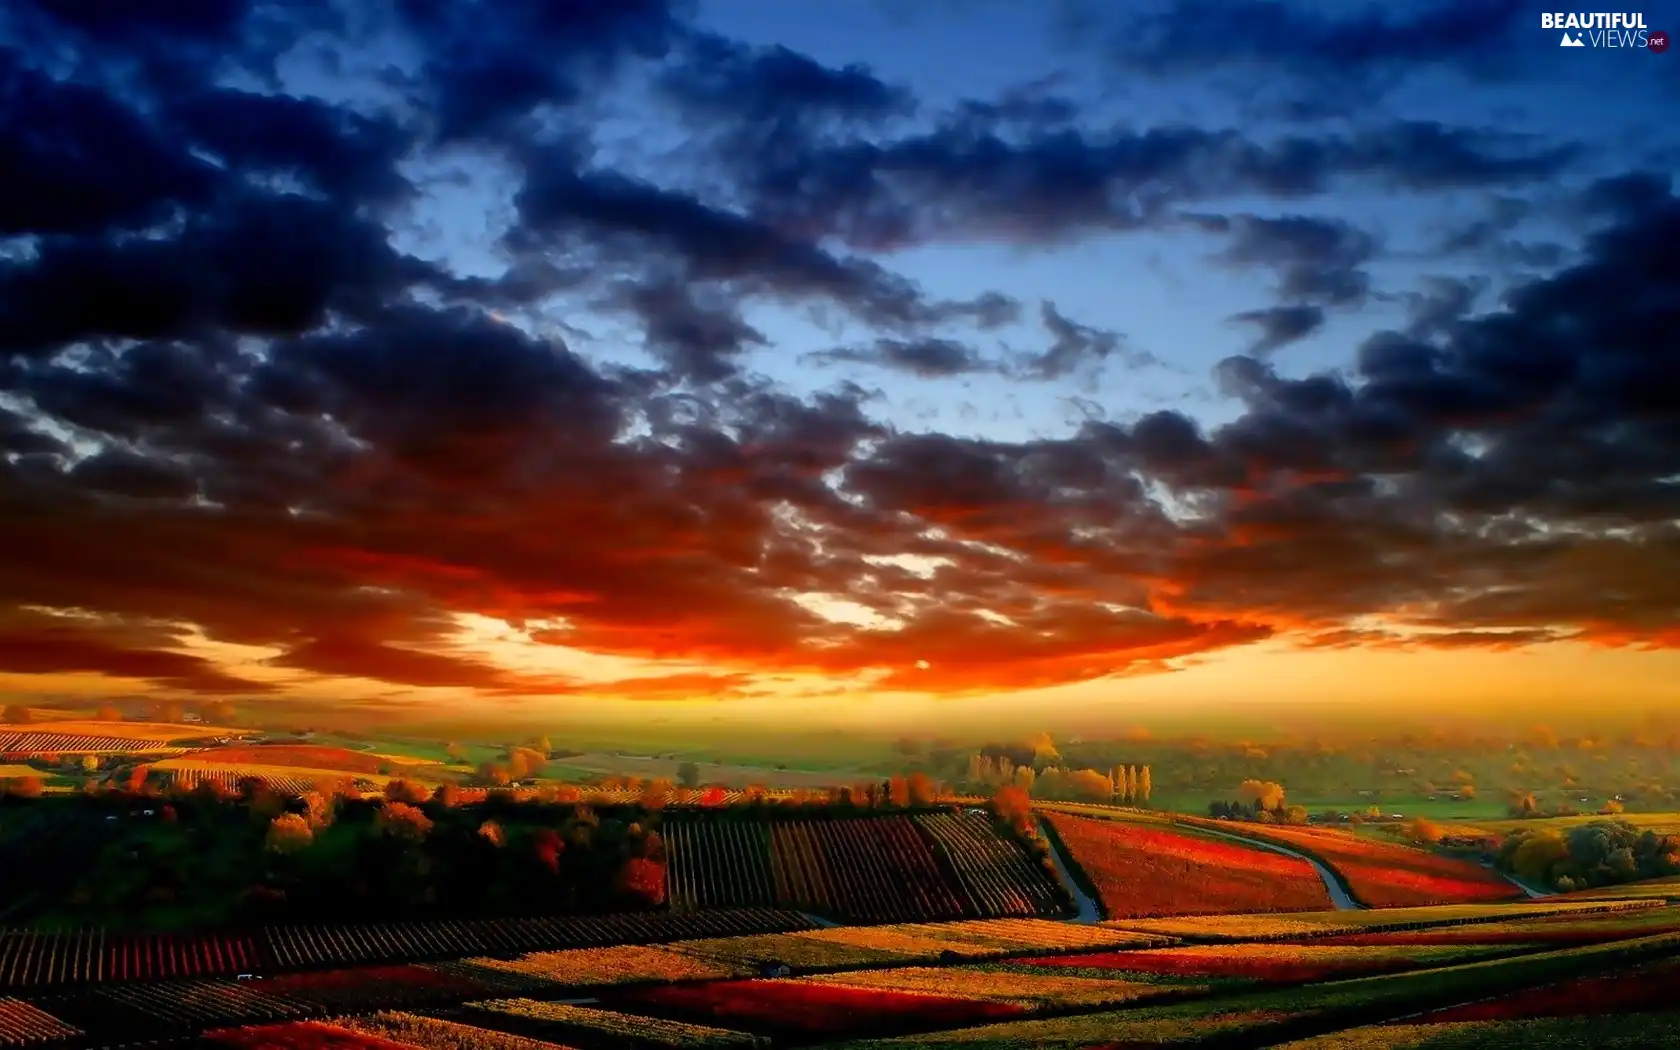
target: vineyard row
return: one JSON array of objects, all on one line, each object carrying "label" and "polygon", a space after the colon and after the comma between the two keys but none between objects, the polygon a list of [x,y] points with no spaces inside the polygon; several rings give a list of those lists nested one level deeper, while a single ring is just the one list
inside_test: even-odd
[{"label": "vineyard row", "polygon": [[387,923],[276,926],[244,933],[205,934],[147,933],[120,934],[94,930],[52,932],[0,931],[0,990],[96,982],[149,981],[308,969],[336,965],[367,965],[541,951],[807,929],[813,924],[797,912],[768,909],[744,909],[696,913],[629,913],[598,916],[424,921]]},{"label": "vineyard row", "polygon": [[57,733],[27,732],[0,732],[0,754],[24,756],[49,753],[117,752],[180,753],[186,749],[167,747],[158,742],[125,737],[111,737]]},{"label": "vineyard row", "polygon": [[668,890],[673,908],[778,906],[813,911],[850,922],[862,923],[1065,914],[1066,893],[1049,870],[1029,856],[1019,842],[996,829],[988,817],[977,814],[934,814],[878,816],[827,820],[779,820],[765,823],[719,820],[673,812],[667,816]]}]

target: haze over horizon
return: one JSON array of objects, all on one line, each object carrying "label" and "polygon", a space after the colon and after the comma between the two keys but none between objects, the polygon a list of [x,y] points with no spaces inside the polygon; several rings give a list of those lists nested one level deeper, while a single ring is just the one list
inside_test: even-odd
[{"label": "haze over horizon", "polygon": [[377,712],[842,725],[1068,720],[1118,726],[1231,705],[1370,720],[1392,711],[1633,716],[1680,701],[1680,203],[1673,191],[1680,56],[1641,49],[1561,49],[1532,2],[896,4],[824,0],[189,3],[143,18],[126,7],[23,0],[0,14],[0,678],[6,702],[229,697]]}]

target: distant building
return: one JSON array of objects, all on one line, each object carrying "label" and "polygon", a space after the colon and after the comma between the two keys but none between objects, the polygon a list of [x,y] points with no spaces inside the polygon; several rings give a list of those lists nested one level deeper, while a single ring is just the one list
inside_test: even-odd
[{"label": "distant building", "polygon": [[181,720],[186,723],[203,723],[203,718],[200,714],[194,713],[186,713],[181,716]]}]

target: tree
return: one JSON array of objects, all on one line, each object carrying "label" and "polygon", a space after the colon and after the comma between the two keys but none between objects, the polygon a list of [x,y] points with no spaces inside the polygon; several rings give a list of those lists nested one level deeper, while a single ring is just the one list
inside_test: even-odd
[{"label": "tree", "polygon": [[1599,811],[1603,815],[1617,815],[1624,812],[1624,805],[1621,801],[1614,799],[1609,799]]},{"label": "tree", "polygon": [[1285,799],[1285,790],[1282,785],[1273,782],[1250,779],[1242,782],[1238,789],[1238,799],[1258,811],[1273,811],[1282,807]]},{"label": "tree", "polygon": [[0,795],[24,799],[30,799],[39,798],[44,792],[44,782],[42,778],[37,776],[23,776],[0,779]]},{"label": "tree", "polygon": [[378,825],[385,834],[394,838],[414,842],[423,841],[432,830],[433,822],[419,809],[406,803],[389,801],[379,810]]},{"label": "tree", "polygon": [[620,875],[619,884],[621,891],[650,906],[663,904],[666,896],[665,866],[656,860],[644,857],[631,857],[625,863]]},{"label": "tree", "polygon": [[1463,800],[1469,801],[1477,799],[1477,789],[1475,784],[1471,783],[1465,783],[1460,786],[1458,793],[1459,797]]},{"label": "tree", "polygon": [[92,754],[88,754],[83,757],[81,764],[84,771],[88,773],[94,773],[98,771],[100,767],[100,760],[98,755]]},{"label": "tree", "polygon": [[1414,842],[1425,844],[1432,844],[1440,842],[1444,836],[1444,831],[1440,825],[1423,817],[1416,817],[1407,826],[1407,836]]},{"label": "tree", "polygon": [[468,755],[467,749],[457,742],[452,741],[446,743],[444,749],[446,755],[453,763],[462,763],[467,761]]},{"label": "tree", "polygon": [[498,849],[506,845],[506,835],[501,825],[493,820],[484,820],[477,830],[477,835],[482,839]]},{"label": "tree", "polygon": [[1134,765],[1128,765],[1126,772],[1126,796],[1129,803],[1136,804],[1139,800],[1139,779],[1138,768]]},{"label": "tree", "polygon": [[694,788],[699,786],[700,780],[700,773],[698,765],[692,761],[683,761],[678,765],[676,773],[678,783],[685,788]]},{"label": "tree", "polygon": [[[934,803],[937,792],[936,786],[930,776],[923,772],[918,771],[910,773],[906,779],[910,805],[916,806],[929,806]],[[1026,771],[1030,775],[1030,768]]]},{"label": "tree", "polygon": [[1143,765],[1139,771],[1137,785],[1137,804],[1147,804],[1150,800],[1153,790],[1151,771],[1149,765]]},{"label": "tree", "polygon": [[1114,785],[1108,777],[1092,769],[1083,769],[1070,774],[1067,780],[1068,789],[1075,797],[1097,802],[1103,802],[1112,798],[1114,793]]},{"label": "tree", "polygon": [[305,807],[305,818],[311,827],[315,829],[324,828],[331,824],[335,812],[336,804],[332,795],[316,791],[303,793],[301,800]]},{"label": "tree", "polygon": [[1028,742],[1032,750],[1032,762],[1035,768],[1039,768],[1059,762],[1062,756],[1054,744],[1049,734],[1040,732]]},{"label": "tree", "polygon": [[31,708],[24,704],[8,704],[0,714],[0,723],[15,725],[22,725],[29,724],[33,719],[33,714]]},{"label": "tree", "polygon": [[1113,768],[1111,778],[1114,789],[1114,797],[1117,802],[1124,804],[1132,801],[1126,792],[1128,783],[1125,766],[1118,765]]},{"label": "tree", "polygon": [[384,792],[385,798],[390,801],[417,804],[426,802],[432,793],[421,783],[401,778],[394,778],[387,782]]},{"label": "tree", "polygon": [[546,734],[538,737],[534,744],[535,749],[541,753],[545,760],[553,750],[550,739]]},{"label": "tree", "polygon": [[1016,828],[1029,828],[1031,824],[1031,802],[1026,793],[1012,786],[1006,786],[998,789],[992,799],[992,809],[999,819]]},{"label": "tree", "polygon": [[286,813],[275,817],[270,821],[265,840],[265,848],[272,852],[283,854],[294,853],[309,846],[313,841],[313,829],[307,818],[298,814]]},{"label": "tree", "polygon": [[1286,808],[1283,818],[1284,822],[1291,825],[1306,825],[1309,821],[1309,813],[1307,807],[1300,805],[1291,805]]},{"label": "tree", "polygon": [[898,808],[907,808],[910,804],[910,794],[908,782],[904,776],[900,775],[891,777],[888,782],[888,800],[891,805]]}]

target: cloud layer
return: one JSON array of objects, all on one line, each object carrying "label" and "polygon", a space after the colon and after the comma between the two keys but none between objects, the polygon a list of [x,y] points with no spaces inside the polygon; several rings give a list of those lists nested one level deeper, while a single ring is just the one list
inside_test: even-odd
[{"label": "cloud layer", "polygon": [[[1314,208],[1332,193],[1520,193],[1572,169],[1581,147],[1380,116],[1352,126],[1126,128],[1044,93],[934,107],[870,71],[720,37],[664,3],[470,5],[404,0],[364,8],[225,1],[142,20],[99,5],[22,4],[0,57],[0,551],[0,673],[99,673],[199,694],[273,691],[191,650],[190,640],[259,647],[273,670],[510,696],[578,692],[572,677],[521,670],[461,644],[460,617],[470,613],[515,625],[536,645],[670,663],[670,673],[593,688],[620,696],[724,693],[769,674],[812,673],[943,693],[999,691],[1159,670],[1182,658],[1278,637],[1313,645],[1514,646],[1572,636],[1605,645],[1680,645],[1680,204],[1663,176],[1627,173],[1572,198],[1579,244],[1483,310],[1479,287],[1442,278],[1406,299],[1374,276],[1383,238]],[[872,407],[881,393],[847,381],[812,394],[769,379],[755,361],[862,366],[889,392],[900,376],[1050,385],[1149,367],[1167,352],[1005,287],[936,294],[894,266],[902,252],[979,242],[1045,250],[1148,230],[1213,239],[1212,268],[1269,275],[1274,302],[1228,313],[1249,330],[1214,377],[1236,412],[1215,426],[1174,408],[1040,438],[990,439],[890,424]],[[413,236],[439,195],[462,177],[504,179],[509,222],[477,245],[497,266],[470,268]],[[1505,4],[1385,29],[1389,59],[1450,64],[1504,24]],[[1381,297],[1413,311],[1345,348],[1346,367],[1286,376],[1271,356]],[[605,98],[682,139],[681,163],[626,156]],[[1160,45],[1121,58],[1163,75],[1198,55],[1174,18],[1213,17],[1183,5],[1150,26]],[[808,348],[778,344],[764,311],[811,313],[859,335]],[[309,29],[334,58],[305,90],[284,44]],[[1290,16],[1307,39],[1359,49],[1362,26]],[[1294,60],[1300,44],[1258,35],[1230,61]],[[646,351],[640,364],[598,351],[605,325]]]}]

